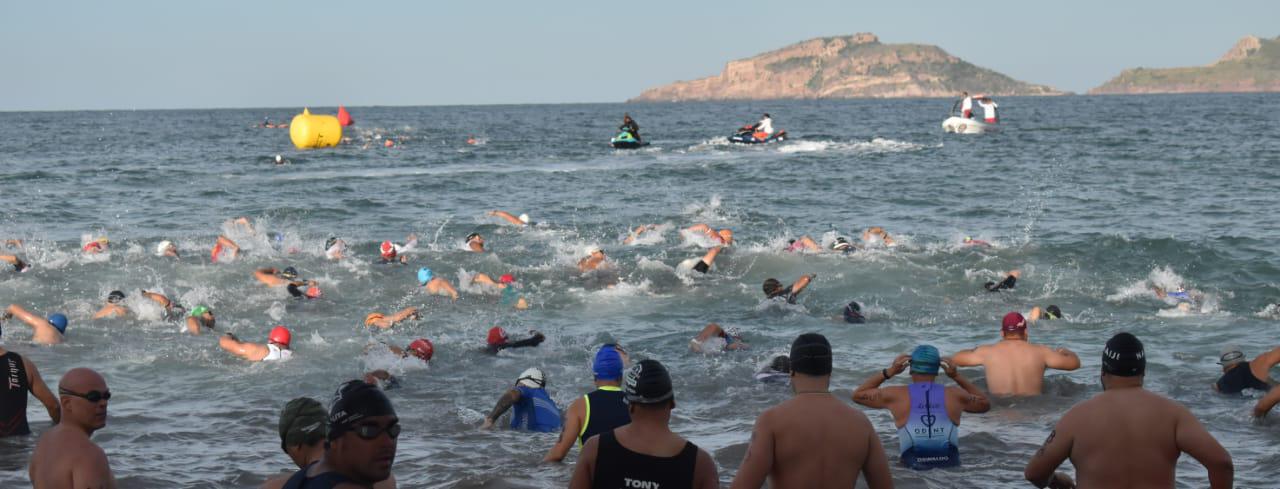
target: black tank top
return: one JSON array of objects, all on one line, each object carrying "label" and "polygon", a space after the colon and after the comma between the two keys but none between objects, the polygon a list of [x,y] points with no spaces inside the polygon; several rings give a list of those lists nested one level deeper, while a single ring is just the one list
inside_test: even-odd
[{"label": "black tank top", "polygon": [[692,488],[698,449],[693,443],[687,442],[679,454],[673,457],[657,457],[633,452],[622,446],[617,440],[613,430],[600,434],[598,442],[598,451],[595,471],[592,482],[592,489],[671,489]]},{"label": "black tank top", "polygon": [[4,375],[0,382],[3,386],[0,390],[0,437],[30,434],[30,430],[26,417],[27,400],[31,387],[29,383],[25,365],[20,355],[14,352],[8,352],[0,357],[0,374]]},{"label": "black tank top", "polygon": [[285,484],[282,489],[330,489],[342,483],[351,482],[348,478],[335,472],[327,472],[310,478],[306,477],[307,471],[318,462],[314,462],[295,473]]},{"label": "black tank top", "polygon": [[630,423],[630,416],[621,390],[615,387],[603,387],[585,395],[586,405],[586,418],[579,435],[579,446],[591,437],[601,433],[607,432]]},{"label": "black tank top", "polygon": [[1256,378],[1252,373],[1250,366],[1247,362],[1238,365],[1226,371],[1217,382],[1218,390],[1223,393],[1230,394],[1240,393],[1245,389],[1255,389],[1265,391],[1269,390],[1271,386],[1265,382]]}]

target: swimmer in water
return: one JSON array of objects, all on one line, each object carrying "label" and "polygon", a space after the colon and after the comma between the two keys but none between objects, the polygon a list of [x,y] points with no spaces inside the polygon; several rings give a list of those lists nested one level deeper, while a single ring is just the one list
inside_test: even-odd
[{"label": "swimmer in water", "polygon": [[658,232],[658,224],[647,224],[645,225],[640,225],[633,230],[623,239],[622,243],[625,245],[629,245],[633,243],[641,236],[647,233],[654,232]]},{"label": "swimmer in water", "polygon": [[513,341],[504,329],[495,325],[487,333],[485,353],[496,355],[499,351],[506,349],[528,347],[536,347],[546,340],[545,335],[535,330],[529,331],[530,337],[523,339]]},{"label": "swimmer in water", "polygon": [[492,210],[487,213],[488,216],[497,217],[515,226],[520,227],[531,225],[529,217],[527,214],[521,214],[519,217],[505,211],[499,210]]},{"label": "swimmer in water", "polygon": [[195,335],[199,335],[206,329],[213,331],[216,325],[216,319],[212,310],[208,307],[204,305],[198,305],[191,309],[189,316],[185,318],[185,322],[188,332]]},{"label": "swimmer in water", "polygon": [[606,344],[599,349],[594,358],[592,367],[595,390],[575,400],[565,409],[561,433],[557,442],[544,457],[543,462],[561,462],[576,442],[580,446],[592,437],[630,423],[631,419],[621,386],[623,371],[628,360],[625,350],[615,344]]},{"label": "swimmer in water", "polygon": [[171,241],[165,240],[158,243],[156,249],[156,256],[163,257],[180,258],[177,246]]},{"label": "swimmer in water", "polygon": [[1179,285],[1174,291],[1169,291],[1158,285],[1153,285],[1152,289],[1156,297],[1170,304],[1174,304],[1179,311],[1188,312],[1199,308],[1199,305],[1203,303],[1204,297],[1204,293],[1195,289],[1187,289],[1184,285]]},{"label": "swimmer in water", "polygon": [[83,245],[82,250],[85,254],[97,254],[107,252],[109,249],[110,240],[106,237],[102,236]]},{"label": "swimmer in water", "polygon": [[318,299],[322,297],[322,289],[318,286],[318,282],[314,280],[308,280],[304,281],[291,283],[286,286],[286,290],[293,299],[304,299],[309,300],[314,299]]},{"label": "swimmer in water", "polygon": [[219,344],[222,349],[249,361],[256,362],[281,361],[291,359],[292,353],[290,348],[291,334],[289,330],[281,324],[272,329],[269,335],[267,345],[241,341],[232,332],[226,332],[219,340]]},{"label": "swimmer in water", "polygon": [[729,229],[725,229],[715,230],[708,225],[703,223],[699,223],[688,227],[683,230],[684,232],[701,234],[714,241],[722,245],[728,246],[733,244],[733,231]]},{"label": "swimmer in water", "polygon": [[798,296],[810,283],[817,276],[816,272],[799,278],[791,285],[784,288],[776,278],[769,278],[764,281],[762,287],[767,299],[781,299],[790,304],[795,304]]},{"label": "swimmer in water", "polygon": [[91,319],[116,318],[127,316],[129,311],[122,303],[126,297],[123,291],[115,290],[109,293],[106,299],[106,303],[98,312],[93,315]]},{"label": "swimmer in water", "polygon": [[215,263],[222,259],[224,254],[229,253],[232,260],[236,259],[240,252],[240,247],[235,242],[223,235],[219,235],[210,253],[211,261]]},{"label": "swimmer in water", "polygon": [[469,135],[466,141],[467,145],[477,145],[478,141],[474,136],[470,135]]},{"label": "swimmer in water", "polygon": [[954,364],[958,367],[984,366],[988,389],[992,395],[1007,396],[1032,396],[1041,394],[1043,390],[1043,379],[1046,368],[1073,372],[1081,366],[1080,359],[1075,353],[1065,347],[1056,349],[1029,342],[1027,332],[1027,321],[1020,313],[1010,312],[1002,318],[1001,340],[995,343],[957,352],[953,357]]},{"label": "swimmer in water", "polygon": [[274,156],[273,164],[278,165],[283,165],[290,164],[291,161],[283,158],[280,154]]},{"label": "swimmer in water", "polygon": [[286,267],[282,270],[273,267],[267,268],[262,268],[255,270],[254,275],[258,281],[269,287],[282,287],[290,285],[300,285],[305,284],[305,281],[299,281],[297,269],[291,267]]},{"label": "swimmer in water", "polygon": [[967,236],[963,238],[962,246],[967,247],[978,247],[989,248],[993,245],[986,241],[973,239],[972,237]]},{"label": "swimmer in water", "polygon": [[723,250],[723,246],[716,246],[712,248],[693,264],[692,270],[705,274],[709,271],[719,253]]},{"label": "swimmer in water", "polygon": [[1280,386],[1272,388],[1266,395],[1259,399],[1253,410],[1253,416],[1257,418],[1262,418],[1266,417],[1270,410],[1280,403]]},{"label": "swimmer in water", "polygon": [[1064,317],[1060,308],[1056,305],[1050,305],[1042,310],[1039,306],[1034,306],[1027,317],[1028,323],[1033,323],[1041,319],[1048,320],[1054,320],[1061,319]]},{"label": "swimmer in water", "polygon": [[411,319],[418,320],[421,318],[417,308],[412,306],[403,309],[397,313],[387,316],[379,312],[374,312],[367,315],[364,321],[365,326],[371,328],[389,329],[400,322]]},{"label": "swimmer in water", "polygon": [[0,321],[8,320],[15,317],[32,328],[33,332],[32,341],[37,344],[52,345],[63,343],[65,331],[68,325],[67,317],[60,313],[54,313],[45,318],[40,317],[15,304],[10,304],[0,316]]},{"label": "swimmer in water", "polygon": [[755,374],[755,380],[763,383],[772,384],[789,384],[791,373],[791,365],[789,355],[778,355],[773,357],[767,365]]},{"label": "swimmer in water", "polygon": [[[320,402],[312,398],[300,397],[288,402],[280,412],[278,427],[282,449],[298,469],[305,469],[325,455],[325,443],[328,433],[327,419],[328,413]],[[270,480],[263,484],[262,489],[283,489],[292,474],[286,474]],[[376,489],[395,489],[395,479],[393,475],[386,480],[375,483],[372,487]]]},{"label": "swimmer in water", "polygon": [[346,244],[344,240],[331,236],[326,241],[324,245],[325,257],[330,260],[343,260],[346,248]]},{"label": "swimmer in water", "polygon": [[862,235],[862,241],[868,245],[874,245],[877,241],[883,243],[884,246],[889,247],[896,246],[896,242],[881,226],[873,226],[866,229]]},{"label": "swimmer in water", "polygon": [[888,460],[873,426],[865,414],[843,402],[829,391],[834,354],[826,338],[815,333],[807,333],[795,338],[788,359],[793,398],[763,412],[756,420],[745,456],[730,488],[758,489],[768,480],[770,487],[793,487],[854,488],[861,475],[871,489],[893,488]]},{"label": "swimmer in water", "polygon": [[1228,347],[1220,356],[1219,364],[1222,368],[1222,375],[1213,385],[1214,390],[1226,394],[1236,394],[1248,389],[1252,389],[1267,392],[1277,383],[1269,377],[1269,371],[1280,363],[1280,347],[1275,348],[1256,357],[1252,360],[1247,360],[1243,352],[1234,347]]},{"label": "swimmer in water", "polygon": [[476,284],[483,285],[495,288],[501,291],[501,298],[498,302],[504,306],[514,307],[519,310],[527,309],[529,305],[527,301],[519,292],[515,283],[516,281],[514,275],[509,273],[501,275],[496,283],[489,275],[482,273],[478,273],[472,277],[472,284]]},{"label": "swimmer in water", "polygon": [[142,296],[160,306],[163,310],[163,317],[165,321],[177,321],[183,318],[186,314],[186,310],[180,305],[173,301],[163,294],[156,292],[151,292],[144,289],[139,289]]},{"label": "swimmer in water", "polygon": [[789,240],[788,245],[784,250],[788,252],[811,251],[821,251],[822,247],[809,236],[805,235],[797,239],[793,239]]},{"label": "swimmer in water", "polygon": [[415,248],[417,243],[417,238],[416,234],[409,234],[406,240],[406,244],[402,246],[396,244],[390,241],[383,241],[379,247],[380,257],[377,263],[382,264],[398,263],[403,264],[407,263],[408,257],[403,254]]},{"label": "swimmer in water", "polygon": [[10,264],[13,268],[15,272],[26,272],[31,266],[19,258],[15,255],[0,255],[0,262],[4,262]]},{"label": "swimmer in water", "polygon": [[[917,470],[960,466],[959,449],[959,426],[963,412],[984,413],[990,409],[990,403],[985,393],[957,371],[955,363],[949,359],[941,358],[936,347],[921,344],[909,355],[899,355],[888,368],[875,373],[853,392],[853,401],[861,405],[878,409],[888,409],[893,416],[898,431],[900,444],[900,462],[903,466]],[[908,386],[881,387],[882,383],[906,370],[910,366],[911,382]],[[959,387],[945,387],[935,382],[940,369],[953,379]],[[921,430],[939,435],[922,438],[911,436]],[[793,369],[797,362],[793,353]]]},{"label": "swimmer in water", "polygon": [[598,246],[588,246],[585,251],[586,256],[578,261],[577,265],[579,272],[583,273],[595,270],[606,265],[606,257],[602,249]]},{"label": "swimmer in water", "polygon": [[459,296],[457,290],[448,281],[441,277],[434,276],[432,270],[426,267],[422,267],[417,272],[418,283],[428,295],[448,296],[452,301],[456,301]]},{"label": "swimmer in water", "polygon": [[1015,288],[1017,280],[1019,279],[1021,274],[1020,270],[1013,270],[1008,272],[1008,273],[1004,279],[998,283],[996,282],[989,281],[984,284],[984,289],[990,292],[997,292],[1003,290],[1012,290]]},{"label": "swimmer in water", "polygon": [[400,421],[390,401],[383,391],[360,380],[351,380],[339,387],[332,400],[329,412],[325,449],[319,460],[300,469],[286,481],[283,488],[376,488],[376,484],[390,480],[392,466],[396,455],[397,439],[401,432]]},{"label": "swimmer in water", "polygon": [[862,324],[866,322],[866,319],[862,312],[862,309],[859,303],[855,301],[851,301],[843,308],[842,315],[844,322],[852,324]]},{"label": "swimmer in water", "polygon": [[485,241],[482,235],[473,232],[466,237],[465,243],[469,251],[481,253],[486,251],[485,246]]},{"label": "swimmer in water", "polygon": [[714,339],[718,340],[715,346],[718,346],[717,351],[730,351],[745,350],[749,348],[748,344],[742,342],[742,337],[740,331],[736,328],[732,327],[727,330],[715,323],[710,323],[702,329],[696,337],[690,340],[690,350],[695,353],[711,353],[706,349],[710,346],[707,341]]},{"label": "swimmer in water", "polygon": [[[1101,382],[1104,390],[1090,399],[1076,404],[1067,411],[1053,429],[1042,446],[1031,458],[1024,471],[1025,478],[1038,488],[1111,487],[1175,487],[1176,467],[1181,453],[1187,453],[1207,469],[1210,488],[1232,488],[1235,469],[1231,456],[1185,406],[1142,388],[1147,357],[1142,342],[1129,333],[1119,333],[1107,341],[1102,353]],[[1078,483],[1065,473],[1054,471],[1069,458],[1074,467]]]},{"label": "swimmer in water", "polygon": [[561,430],[561,413],[554,401],[548,394],[545,388],[547,384],[545,373],[537,367],[532,367],[521,373],[514,386],[506,391],[500,398],[493,409],[485,418],[481,430],[491,429],[499,418],[508,410],[514,406],[515,409],[511,419],[510,430],[526,430],[536,432],[556,432]]}]

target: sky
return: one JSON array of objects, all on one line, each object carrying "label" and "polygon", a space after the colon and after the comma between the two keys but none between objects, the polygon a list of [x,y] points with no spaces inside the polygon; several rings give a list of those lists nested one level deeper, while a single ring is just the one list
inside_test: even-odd
[{"label": "sky", "polygon": [[885,43],[933,44],[967,61],[1025,81],[1080,93],[1101,84],[1126,68],[1204,65],[1215,61],[1245,35],[1280,36],[1280,0],[1252,0],[1205,2],[1137,0],[903,1],[763,1],[709,2],[653,0],[642,2],[578,1],[358,1],[230,0],[213,2],[68,0],[41,2],[6,1],[0,9],[0,111],[275,107],[620,102],[656,85],[714,75],[728,62],[815,37],[873,32]]}]

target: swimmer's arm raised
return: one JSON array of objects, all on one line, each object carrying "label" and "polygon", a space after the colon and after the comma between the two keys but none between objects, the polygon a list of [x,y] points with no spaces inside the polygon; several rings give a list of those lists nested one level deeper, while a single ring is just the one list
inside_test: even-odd
[{"label": "swimmer's arm raised", "polygon": [[900,373],[906,369],[910,361],[910,355],[899,355],[889,367],[873,374],[853,392],[852,399],[855,403],[874,408],[888,408],[894,400],[893,392],[880,389],[879,386],[890,378]]},{"label": "swimmer's arm raised", "polygon": [[1024,471],[1025,478],[1038,488],[1053,487],[1064,487],[1063,483],[1070,480],[1063,474],[1054,472],[1070,455],[1073,443],[1073,436],[1068,425],[1069,412],[1049,435],[1043,445],[1032,457]]},{"label": "swimmer's arm raised", "polygon": [[[958,372],[957,368],[952,358],[943,358],[942,362],[942,366],[946,373],[964,392],[956,392],[962,403],[965,412],[976,413],[984,413],[990,410],[990,404],[989,400],[984,392]],[[955,391],[948,389],[949,393]]]},{"label": "swimmer's arm raised", "polygon": [[235,242],[224,236],[220,235],[217,239],[217,243],[223,247],[231,250],[231,255],[233,258],[238,256],[239,251],[240,253],[240,248]]},{"label": "swimmer's arm raised", "polygon": [[1188,409],[1178,405],[1179,413],[1175,438],[1178,448],[1182,451],[1190,455],[1199,462],[1207,469],[1211,488],[1216,489],[1231,488],[1233,484],[1234,468],[1231,456],[1221,445],[1203,426]]},{"label": "swimmer's arm raised", "polygon": [[155,302],[161,306],[167,309],[171,307],[171,302],[165,295],[140,289],[140,293],[146,298]]},{"label": "swimmer's arm raised", "polygon": [[518,389],[510,389],[499,399],[490,414],[486,417],[483,428],[488,428],[492,426],[496,420],[506,412],[512,405],[520,400],[521,395]]},{"label": "swimmer's arm raised", "polygon": [[1253,411],[1253,415],[1260,418],[1265,417],[1268,413],[1276,404],[1280,403],[1280,387],[1273,387],[1269,392],[1256,403]]},{"label": "swimmer's arm raised", "polygon": [[23,357],[24,365],[28,374],[28,382],[31,387],[31,392],[45,407],[53,423],[57,425],[60,421],[60,406],[57,399],[49,389],[43,380],[35,364],[25,357]]},{"label": "swimmer's arm raised", "polygon": [[738,472],[732,482],[729,489],[759,489],[763,485],[773,466],[774,462],[775,442],[772,431],[771,413],[767,411],[756,420],[748,448]]},{"label": "swimmer's arm raised", "polygon": [[499,210],[493,210],[488,213],[489,216],[497,217],[505,220],[515,225],[520,226],[525,226],[526,224],[517,217],[505,211]]}]

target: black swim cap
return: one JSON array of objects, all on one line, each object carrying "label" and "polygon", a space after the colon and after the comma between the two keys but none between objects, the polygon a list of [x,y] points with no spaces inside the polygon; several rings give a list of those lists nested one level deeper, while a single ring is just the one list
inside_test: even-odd
[{"label": "black swim cap", "polygon": [[775,278],[769,278],[764,281],[762,287],[764,292],[768,296],[773,296],[775,292],[781,289],[782,287],[781,283]]},{"label": "black swim cap", "polygon": [[861,312],[861,307],[856,301],[852,301],[844,307],[843,314],[844,320],[849,323],[864,323],[865,319]]},{"label": "black swim cap", "polygon": [[655,404],[665,402],[674,397],[672,383],[668,370],[657,360],[647,359],[639,362],[628,371],[624,377],[624,395],[627,402],[631,404]]},{"label": "black swim cap", "polygon": [[117,303],[121,301],[125,298],[125,294],[121,291],[115,290],[109,293],[107,297],[107,301],[113,304]]},{"label": "black swim cap", "polygon": [[395,416],[396,413],[390,401],[380,389],[361,380],[350,380],[339,387],[335,393],[329,412],[328,421],[328,439],[333,440],[339,437],[348,429],[357,422],[365,418],[388,415]]},{"label": "black swim cap", "polygon": [[773,358],[768,368],[772,371],[782,373],[791,373],[791,365],[790,358],[785,355],[778,355]]},{"label": "black swim cap", "polygon": [[822,376],[829,375],[832,371],[832,350],[829,342],[823,335],[815,333],[806,333],[797,337],[792,344],[790,352],[790,363],[792,372],[814,376]]},{"label": "black swim cap", "polygon": [[339,240],[335,237],[331,237],[326,240],[324,248],[326,251],[333,247],[336,243]]},{"label": "black swim cap", "polygon": [[1049,305],[1045,310],[1049,319],[1059,319],[1063,317],[1063,313],[1057,305]]},{"label": "black swim cap", "polygon": [[1111,375],[1123,377],[1132,377],[1144,374],[1146,361],[1144,348],[1142,342],[1132,334],[1125,332],[1117,334],[1107,341],[1102,357],[1102,368],[1103,372]]}]

